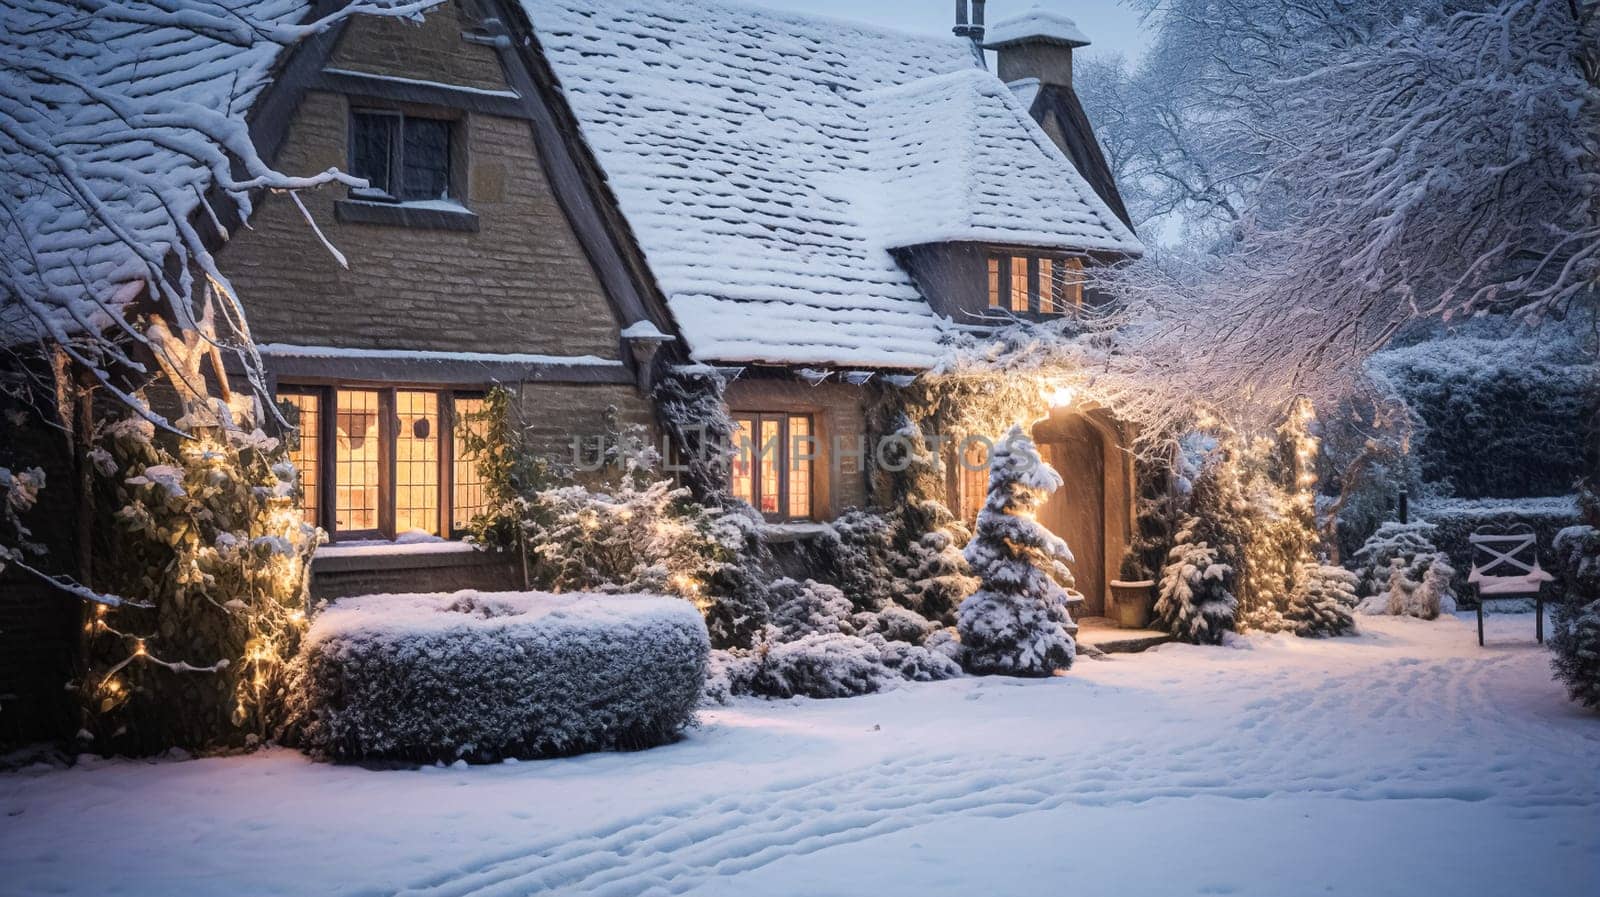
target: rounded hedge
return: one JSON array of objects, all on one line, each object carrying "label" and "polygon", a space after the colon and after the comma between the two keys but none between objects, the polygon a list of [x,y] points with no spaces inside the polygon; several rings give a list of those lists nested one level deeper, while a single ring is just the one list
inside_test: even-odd
[{"label": "rounded hedge", "polygon": [[375,595],[342,599],[321,612],[310,627],[297,663],[301,699],[299,741],[308,751],[339,760],[391,759],[423,762],[465,760],[477,762],[566,755],[595,750],[636,750],[675,740],[692,718],[705,678],[710,643],[701,614],[688,602],[672,597],[526,593],[481,593],[466,591],[453,594]]}]

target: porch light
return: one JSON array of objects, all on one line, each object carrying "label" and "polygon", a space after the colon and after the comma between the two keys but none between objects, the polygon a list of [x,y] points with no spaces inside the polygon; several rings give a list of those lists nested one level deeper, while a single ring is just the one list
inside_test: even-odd
[{"label": "porch light", "polygon": [[1047,397],[1051,408],[1064,408],[1070,406],[1076,397],[1076,390],[1069,386],[1058,386],[1051,390]]}]

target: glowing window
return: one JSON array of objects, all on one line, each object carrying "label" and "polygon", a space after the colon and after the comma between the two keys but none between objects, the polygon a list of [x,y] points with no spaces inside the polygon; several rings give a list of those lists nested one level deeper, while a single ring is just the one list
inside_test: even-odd
[{"label": "glowing window", "polygon": [[485,406],[484,399],[459,397],[454,400],[455,428],[452,449],[452,528],[458,531],[467,527],[474,517],[486,510],[485,486],[486,481],[479,467],[478,456],[467,449],[465,437],[469,432],[482,439],[487,424],[481,417]]},{"label": "glowing window", "polygon": [[1010,310],[1014,312],[1027,312],[1029,308],[1028,259],[1022,256],[1013,256],[1010,260]]},{"label": "glowing window", "polygon": [[730,490],[734,498],[751,503],[767,517],[775,520],[810,519],[814,510],[814,455],[818,454],[814,421],[809,415],[744,413],[735,415],[734,453],[730,474]]},{"label": "glowing window", "polygon": [[987,495],[989,472],[989,445],[980,439],[970,438],[961,443],[962,461],[959,467],[959,499],[962,518],[970,523],[975,521]]},{"label": "glowing window", "polygon": [[1060,312],[1056,305],[1055,270],[1054,260],[1047,258],[1043,258],[1038,261],[1039,295],[1039,309],[1041,313],[1051,314]]},{"label": "glowing window", "polygon": [[810,418],[802,415],[790,415],[788,419],[788,437],[786,442],[789,452],[789,461],[787,467],[788,517],[800,519],[811,517],[812,511],[811,485],[812,481],[812,456],[816,454]]},{"label": "glowing window", "polygon": [[754,471],[752,463],[754,434],[753,418],[737,417],[734,420],[735,428],[733,438],[734,455],[731,461],[730,486],[733,497],[749,504],[754,504]]},{"label": "glowing window", "polygon": [[1056,293],[1058,309],[1063,313],[1080,309],[1083,303],[1083,264],[1081,259],[1069,258],[1059,262],[1056,269],[1056,276],[1058,284]]},{"label": "glowing window", "polygon": [[300,393],[287,393],[280,396],[279,403],[295,410],[290,419],[297,429],[290,437],[289,458],[299,473],[305,522],[314,526],[319,525],[318,508],[320,477],[320,397],[314,394]]},{"label": "glowing window", "polygon": [[336,399],[335,522],[337,530],[343,532],[376,530],[379,526],[379,479],[381,442],[378,392],[362,390],[338,390]]},{"label": "glowing window", "polygon": [[987,261],[988,295],[988,307],[997,308],[1002,305],[1001,286],[1000,259],[991,256]]},{"label": "glowing window", "polygon": [[437,535],[439,531],[440,454],[439,450],[438,399],[436,393],[401,391],[394,395],[397,426],[395,437],[395,535],[414,533]]}]

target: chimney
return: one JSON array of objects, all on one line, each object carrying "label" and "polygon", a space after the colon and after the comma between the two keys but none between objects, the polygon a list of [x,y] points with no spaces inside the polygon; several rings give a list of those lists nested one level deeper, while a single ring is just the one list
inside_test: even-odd
[{"label": "chimney", "polygon": [[1007,83],[1034,77],[1044,84],[1072,87],[1072,54],[1074,49],[1090,43],[1072,19],[1062,14],[1036,6],[1018,16],[998,22],[988,34],[988,42],[982,42],[983,48],[996,51],[998,76]]},{"label": "chimney", "polygon": [[969,5],[968,0],[956,0],[956,24],[952,31],[956,36],[969,38],[975,45],[981,46],[985,32],[985,0],[970,0],[971,14],[970,23],[968,13]]}]

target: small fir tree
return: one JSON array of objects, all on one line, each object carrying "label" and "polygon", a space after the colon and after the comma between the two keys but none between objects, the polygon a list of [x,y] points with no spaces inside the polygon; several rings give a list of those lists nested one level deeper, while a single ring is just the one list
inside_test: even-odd
[{"label": "small fir tree", "polygon": [[1359,600],[1355,589],[1357,577],[1341,567],[1312,563],[1302,563],[1297,567],[1296,586],[1283,617],[1297,636],[1318,638],[1345,635],[1355,630],[1353,611]]},{"label": "small fir tree", "polygon": [[1355,560],[1364,566],[1360,584],[1364,596],[1357,608],[1360,613],[1380,615],[1407,615],[1427,619],[1454,612],[1457,608],[1450,586],[1455,573],[1446,556],[1435,547],[1430,537],[1435,527],[1427,523],[1419,521],[1408,523],[1384,523],[1355,555]]},{"label": "small fir tree", "polygon": [[1219,561],[1219,550],[1203,535],[1204,519],[1191,515],[1183,519],[1162,574],[1159,598],[1153,612],[1165,628],[1179,638],[1197,644],[1220,644],[1224,632],[1232,628],[1238,603],[1230,588],[1233,567]]},{"label": "small fir tree", "polygon": [[964,555],[981,582],[980,589],[959,605],[958,624],[966,670],[975,673],[1042,677],[1071,666],[1076,646],[1066,627],[1071,623],[1067,608],[1074,580],[1068,566],[1074,559],[1066,543],[1037,522],[1032,515],[1047,495],[1062,486],[1060,475],[1040,458],[1035,445],[1015,426],[991,453],[991,470],[987,498],[978,518],[976,532]]}]

